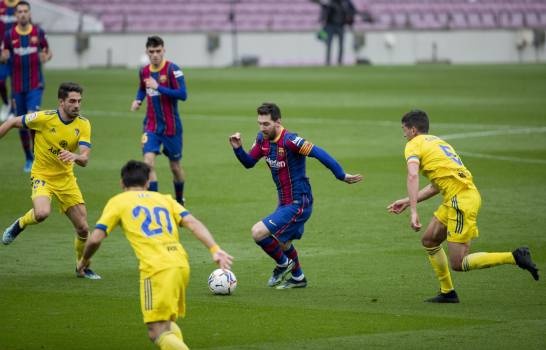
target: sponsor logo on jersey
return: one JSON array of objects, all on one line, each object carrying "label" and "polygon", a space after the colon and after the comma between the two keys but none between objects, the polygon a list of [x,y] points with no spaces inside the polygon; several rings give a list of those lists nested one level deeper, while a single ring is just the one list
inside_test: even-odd
[{"label": "sponsor logo on jersey", "polygon": [[156,90],[151,88],[147,88],[146,91],[147,95],[151,97],[158,96],[161,94]]},{"label": "sponsor logo on jersey", "polygon": [[264,158],[271,168],[278,169],[286,167],[286,162],[284,161],[279,161],[275,159],[272,159],[268,157]]},{"label": "sponsor logo on jersey", "polygon": [[32,54],[38,52],[38,48],[36,47],[18,47],[13,49],[14,53],[19,56],[24,56]]},{"label": "sponsor logo on jersey", "polygon": [[59,144],[62,149],[66,149],[68,145],[68,142],[65,140],[61,140]]},{"label": "sponsor logo on jersey", "polygon": [[160,75],[159,77],[159,81],[160,83],[164,83],[167,82],[167,76],[165,75]]}]

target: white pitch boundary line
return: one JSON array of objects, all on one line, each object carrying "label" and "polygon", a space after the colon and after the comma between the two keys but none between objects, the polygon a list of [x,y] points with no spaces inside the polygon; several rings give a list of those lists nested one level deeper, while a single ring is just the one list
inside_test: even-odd
[{"label": "white pitch boundary line", "polygon": [[[495,125],[496,130],[473,131],[463,133],[447,134],[439,137],[445,140],[463,139],[481,137],[486,137],[504,135],[511,135],[541,133],[546,133],[546,127],[529,127],[519,128],[509,125]],[[331,118],[295,118],[290,120],[296,122],[304,123],[321,124],[334,124],[355,125],[354,124],[388,127],[400,127],[400,122],[384,121],[354,120]],[[540,159],[526,159],[469,152],[461,152],[462,155],[476,158],[500,160],[514,162],[537,164],[546,164],[546,160]],[[197,120],[211,120],[220,121],[243,122],[251,120],[251,117],[237,116],[216,116],[191,114],[183,117],[184,119]],[[143,111],[133,112],[123,112],[92,110],[85,112],[89,115],[111,117],[142,117]],[[436,127],[446,127],[470,129],[489,129],[492,125],[474,124],[435,123]]]},{"label": "white pitch boundary line", "polygon": [[[329,118],[319,118],[315,117],[303,118],[290,118],[289,121],[312,124],[332,124],[355,125],[363,125],[387,127],[396,127],[400,128],[401,124],[399,121],[379,120],[371,120],[345,119],[334,116]],[[487,129],[483,132],[490,132],[490,129],[493,127],[500,132],[508,130],[520,130],[515,128],[519,127],[512,125],[469,124],[459,123],[435,123],[434,126],[440,128],[458,128],[467,130],[470,129]],[[197,120],[229,121],[232,122],[247,122],[254,119],[254,115],[242,116],[225,116],[217,115],[213,116],[209,115],[188,114],[182,116],[182,119]],[[130,112],[91,110],[85,111],[81,114],[102,117],[118,117],[143,118],[144,111]],[[462,135],[467,134],[462,132]]]},{"label": "white pitch boundary line", "polygon": [[546,164],[546,160],[542,159],[528,159],[512,157],[502,156],[491,155],[487,154],[470,152],[460,152],[461,155],[465,157],[486,159],[499,160],[513,162],[525,163],[536,164]]}]

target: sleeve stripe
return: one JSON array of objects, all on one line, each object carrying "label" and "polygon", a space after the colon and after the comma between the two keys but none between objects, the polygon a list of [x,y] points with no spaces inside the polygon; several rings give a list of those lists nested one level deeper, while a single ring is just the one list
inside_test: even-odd
[{"label": "sleeve stripe", "polygon": [[406,159],[408,163],[409,162],[415,162],[419,163],[420,161],[419,157],[414,155],[410,156]]},{"label": "sleeve stripe", "polygon": [[191,214],[189,211],[184,211],[179,215],[182,217],[184,217]]},{"label": "sleeve stripe", "polygon": [[99,229],[105,232],[108,232],[108,228],[107,226],[103,224],[97,223],[95,227],[95,229]]},{"label": "sleeve stripe", "polygon": [[23,127],[24,129],[28,129],[28,126],[26,125],[26,121],[25,119],[26,115],[27,114],[23,115],[22,120]]},{"label": "sleeve stripe", "polygon": [[308,156],[310,153],[314,145],[312,143],[305,141],[301,148],[300,147],[299,153],[303,155]]},{"label": "sleeve stripe", "polygon": [[91,148],[91,143],[90,143],[83,141],[79,141],[79,145],[88,146],[86,147]]}]

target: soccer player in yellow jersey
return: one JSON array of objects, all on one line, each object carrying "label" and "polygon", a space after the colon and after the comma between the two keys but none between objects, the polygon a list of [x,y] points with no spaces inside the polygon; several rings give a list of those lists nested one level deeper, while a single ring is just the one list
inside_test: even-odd
[{"label": "soccer player in yellow jersey", "polygon": [[[74,243],[77,261],[81,258],[88,235],[87,213],[82,195],[73,172],[74,163],[85,168],[89,160],[91,149],[91,126],[88,120],[80,116],[83,88],[76,83],[66,82],[60,85],[58,91],[58,109],[35,112],[10,119],[0,126],[0,139],[12,128],[21,128],[35,131],[34,151],[35,157],[31,172],[32,202],[34,207],[17,220],[4,231],[2,238],[3,244],[8,245],[28,226],[44,221],[51,213],[51,197],[56,197],[61,206],[61,210],[68,216],[76,231]],[[87,267],[83,276],[90,279],[100,279],[100,276]]]},{"label": "soccer player in yellow jersey", "polygon": [[[517,265],[521,268],[529,271],[535,280],[539,279],[538,270],[533,262],[528,247],[521,247],[511,252],[490,253],[482,252],[469,254],[471,240],[478,237],[477,218],[481,203],[481,197],[475,185],[471,174],[451,145],[439,138],[429,134],[429,120],[427,114],[420,110],[412,110],[402,117],[402,127],[404,135],[408,141],[405,148],[405,157],[407,164],[407,181],[408,197],[395,201],[386,208],[392,213],[399,214],[409,206],[411,213],[410,226],[415,231],[420,231],[421,225],[417,209],[417,203],[425,200],[439,193],[443,195],[443,202],[435,212],[421,239],[423,245],[429,256],[429,260],[440,283],[440,293],[426,302],[447,303],[458,303],[459,299],[452,284],[447,257],[441,245],[447,239],[450,267],[456,271],[468,271],[506,264]],[[431,183],[419,190],[419,170]]]},{"label": "soccer player in yellow jersey", "polygon": [[185,208],[170,196],[147,190],[150,179],[151,167],[145,163],[137,161],[129,161],[121,170],[123,192],[115,196],[108,201],[85,248],[82,259],[78,264],[78,271],[83,274],[92,256],[100,246],[103,239],[107,237],[117,225],[121,226],[139,261],[140,279],[140,300],[144,322],[147,326],[150,339],[161,349],[189,349],[184,342],[181,331],[175,322],[178,316],[185,316],[185,293],[189,280],[190,269],[187,254],[179,241],[178,226],[184,226],[209,249],[213,259],[222,269],[230,269],[233,258],[218,246],[208,229]]}]

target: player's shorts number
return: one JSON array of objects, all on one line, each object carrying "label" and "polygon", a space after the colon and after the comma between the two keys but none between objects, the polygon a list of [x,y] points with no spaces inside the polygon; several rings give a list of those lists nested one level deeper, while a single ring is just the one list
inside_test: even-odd
[{"label": "player's shorts number", "polygon": [[[131,213],[136,220],[143,212],[144,214],[144,220],[141,225],[141,231],[147,236],[152,236],[160,234],[164,232],[165,225],[162,224],[162,216],[166,224],[166,228],[169,234],[172,234],[172,224],[170,219],[169,212],[166,208],[162,207],[153,207],[153,215],[149,208],[142,206],[136,206]],[[159,227],[151,229],[152,224]]]},{"label": "player's shorts number", "polygon": [[450,146],[446,145],[439,145],[439,146],[447,157],[454,161],[456,163],[461,166],[463,165],[462,161],[460,159],[456,153],[455,155],[455,153]]},{"label": "player's shorts number", "polygon": [[43,180],[37,179],[33,179],[32,182],[33,189],[38,189],[40,187],[44,187],[45,185],[45,181]]}]

